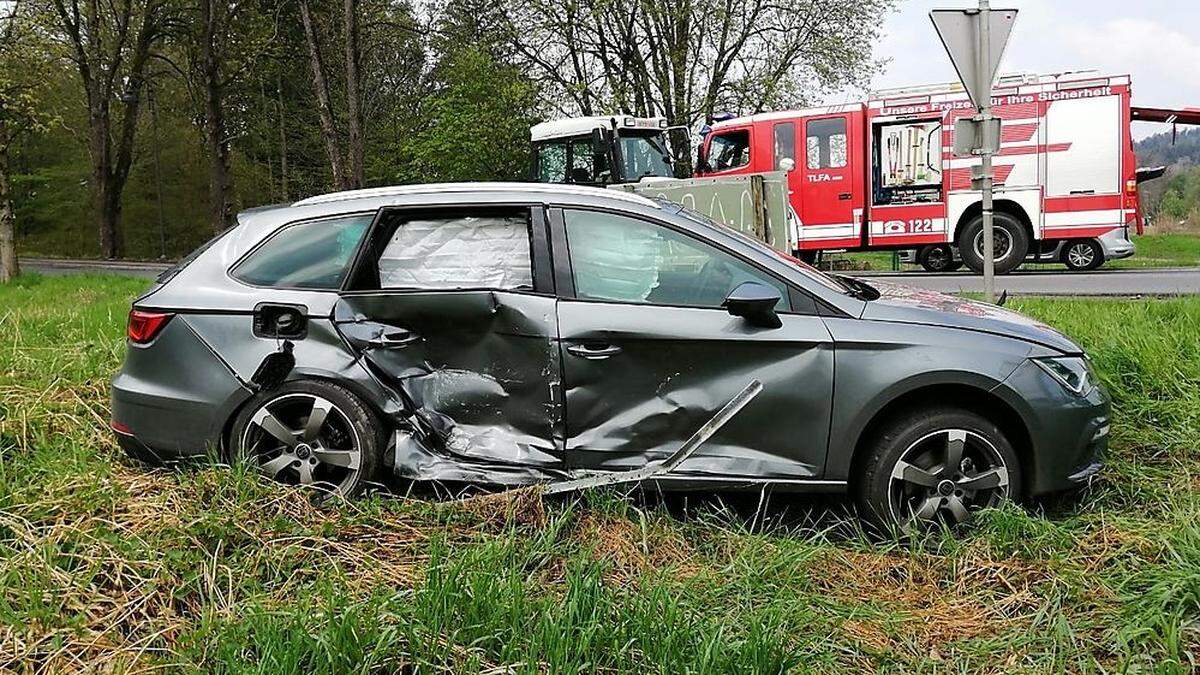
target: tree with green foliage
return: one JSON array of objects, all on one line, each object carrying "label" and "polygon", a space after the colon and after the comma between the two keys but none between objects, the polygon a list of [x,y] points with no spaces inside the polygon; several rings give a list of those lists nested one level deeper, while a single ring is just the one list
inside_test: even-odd
[{"label": "tree with green foliage", "polygon": [[404,160],[398,179],[409,181],[435,180],[451,181],[524,179],[529,169],[529,127],[538,121],[539,98],[534,83],[514,64],[506,59],[499,17],[490,4],[476,0],[452,0],[437,24],[434,42],[434,63],[415,117],[417,124],[400,145]]},{"label": "tree with green foliage", "polygon": [[34,6],[27,0],[15,0],[0,4],[0,282],[7,282],[20,273],[16,252],[16,224],[11,192],[11,150],[22,135],[44,128],[50,116],[43,106],[41,89],[46,73],[48,46],[44,41]]}]

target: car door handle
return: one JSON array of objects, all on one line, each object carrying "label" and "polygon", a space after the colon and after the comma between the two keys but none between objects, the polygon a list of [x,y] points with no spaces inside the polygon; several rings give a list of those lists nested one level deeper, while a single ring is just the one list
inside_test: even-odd
[{"label": "car door handle", "polygon": [[567,347],[567,351],[572,354],[587,359],[594,360],[605,359],[621,352],[621,347],[610,345],[592,345],[580,344]]},{"label": "car door handle", "polygon": [[421,339],[419,335],[410,331],[404,330],[399,330],[382,334],[369,340],[368,343],[373,346],[380,347],[387,347],[402,348],[414,343]]},{"label": "car door handle", "polygon": [[848,192],[846,193],[841,193],[838,195],[838,199],[841,200],[848,200],[852,198],[852,194]]}]

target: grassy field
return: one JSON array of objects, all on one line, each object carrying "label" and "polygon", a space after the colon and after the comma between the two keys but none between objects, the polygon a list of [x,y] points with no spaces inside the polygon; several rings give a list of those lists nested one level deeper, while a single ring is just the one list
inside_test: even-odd
[{"label": "grassy field", "polygon": [[350,504],[318,505],[296,490],[280,490],[241,470],[221,467],[150,471],[127,463],[106,432],[107,382],[122,357],[124,312],[144,282],[107,277],[27,278],[0,289],[0,670],[324,673],[412,670],[466,672],[830,672],[843,670],[1033,672],[1136,670],[1193,672],[1200,647],[1200,299],[1133,301],[1016,299],[1012,305],[1060,327],[1087,346],[1115,400],[1114,447],[1104,481],[1082,497],[987,513],[960,541],[941,534],[918,541],[873,543],[855,534],[839,506],[774,498],[763,516],[748,506],[633,502],[606,495],[550,504],[531,497],[450,502],[382,496]]}]

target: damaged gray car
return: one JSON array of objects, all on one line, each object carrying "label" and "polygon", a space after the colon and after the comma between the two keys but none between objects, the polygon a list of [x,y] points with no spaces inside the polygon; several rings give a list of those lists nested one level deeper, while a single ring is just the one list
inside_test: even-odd
[{"label": "damaged gray car", "polygon": [[252,461],[270,478],[350,495],[389,475],[411,480],[514,486],[634,472],[667,460],[751,382],[762,389],[689,456],[644,482],[662,490],[759,489],[853,493],[866,514],[885,521],[965,521],[981,507],[1083,485],[1097,472],[1108,441],[1109,403],[1079,346],[1047,326],[1007,310],[948,296],[825,274],[676,204],[615,191],[559,185],[482,183],[414,186],[338,193],[241,213],[237,224],[166,273],[130,310],[127,359],[112,385],[112,427],[127,452],[160,461],[207,454]]}]

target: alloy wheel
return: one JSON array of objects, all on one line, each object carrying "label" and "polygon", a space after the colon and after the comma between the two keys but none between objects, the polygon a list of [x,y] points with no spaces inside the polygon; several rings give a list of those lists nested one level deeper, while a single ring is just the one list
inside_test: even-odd
[{"label": "alloy wheel", "polygon": [[1067,256],[1071,266],[1081,269],[1091,266],[1095,260],[1095,252],[1090,244],[1081,242],[1070,246],[1067,251]]},{"label": "alloy wheel", "polygon": [[[1012,252],[1013,244],[1012,236],[1005,228],[993,226],[993,259],[997,261],[1005,259]],[[980,260],[984,260],[984,247],[983,232],[981,231],[976,235],[974,245],[975,251]]]},{"label": "alloy wheel", "polygon": [[926,435],[909,446],[900,456],[891,473],[889,485],[889,502],[893,521],[903,525],[942,522],[952,525],[968,521],[975,511],[996,505],[1010,496],[1011,488],[1008,469],[1002,456],[992,443],[978,433],[963,429],[946,429]]},{"label": "alloy wheel", "polygon": [[348,415],[327,399],[312,394],[296,393],[281,396],[266,403],[253,415],[243,435],[242,446],[248,456],[254,460],[261,473],[274,480],[288,484],[313,486],[329,492],[341,493],[354,482],[362,463],[362,447],[361,440]]},{"label": "alloy wheel", "polygon": [[938,246],[929,250],[926,255],[926,259],[928,266],[939,271],[945,270],[952,263],[952,256],[948,248]]}]

